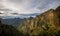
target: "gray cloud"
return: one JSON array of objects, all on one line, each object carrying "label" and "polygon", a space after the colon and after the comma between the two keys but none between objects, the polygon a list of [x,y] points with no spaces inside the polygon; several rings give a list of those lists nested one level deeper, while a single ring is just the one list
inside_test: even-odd
[{"label": "gray cloud", "polygon": [[38,6],[38,9],[43,9],[49,7],[47,8],[52,8],[60,5],[60,1],[58,0],[53,0],[55,1],[50,0],[50,1],[41,2],[44,3],[40,5],[42,6]]},{"label": "gray cloud", "polygon": [[17,13],[28,13],[26,14],[31,13],[42,13],[42,11],[53,8],[53,9],[60,5],[60,0],[6,0],[3,2],[5,7],[13,10],[18,10],[19,12]]}]

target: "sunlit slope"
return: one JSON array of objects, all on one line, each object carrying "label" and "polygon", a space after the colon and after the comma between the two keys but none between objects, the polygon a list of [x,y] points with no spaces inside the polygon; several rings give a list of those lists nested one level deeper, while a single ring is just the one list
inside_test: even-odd
[{"label": "sunlit slope", "polygon": [[[48,10],[41,14],[36,16],[35,18],[29,17],[31,18],[26,19],[24,23],[21,24],[18,28],[18,30],[24,33],[25,34],[29,33],[27,34],[32,35],[42,35],[46,34],[48,36],[50,33],[50,36],[53,36],[57,34],[58,32],[59,30],[60,32],[60,6],[55,9],[56,10],[52,9]],[[44,33],[44,31],[45,31],[45,32]],[[48,33],[49,33],[49,34],[48,35]]]}]

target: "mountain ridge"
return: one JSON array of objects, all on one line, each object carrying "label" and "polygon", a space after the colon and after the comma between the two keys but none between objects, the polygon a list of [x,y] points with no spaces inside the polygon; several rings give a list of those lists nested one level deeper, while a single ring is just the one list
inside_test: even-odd
[{"label": "mountain ridge", "polygon": [[[25,22],[23,23],[20,26],[18,26],[18,30],[24,33],[25,35],[27,32],[29,35],[43,35],[46,34],[46,36],[48,36],[49,34],[51,34],[50,36],[53,36],[56,35],[56,32],[59,34],[60,34],[60,33],[57,32],[60,31],[60,7],[57,7],[55,10],[53,9],[48,10],[45,12],[41,14],[36,16],[35,18],[33,18],[31,17],[25,20]],[[43,32],[45,31],[45,33],[43,34]],[[46,32],[48,32],[47,34]],[[50,33],[48,34],[48,33]]]}]

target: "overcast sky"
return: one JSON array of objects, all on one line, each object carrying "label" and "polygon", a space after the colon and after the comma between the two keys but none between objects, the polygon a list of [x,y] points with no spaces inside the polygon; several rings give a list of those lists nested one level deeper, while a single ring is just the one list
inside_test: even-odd
[{"label": "overcast sky", "polygon": [[0,8],[7,8],[13,10],[18,12],[16,13],[24,14],[37,13],[42,13],[42,11],[44,11],[48,9],[55,8],[60,5],[60,0],[0,0]]}]

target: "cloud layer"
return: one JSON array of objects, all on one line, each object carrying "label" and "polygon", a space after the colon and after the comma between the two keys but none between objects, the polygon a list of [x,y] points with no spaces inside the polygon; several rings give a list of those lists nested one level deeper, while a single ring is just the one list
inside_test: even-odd
[{"label": "cloud layer", "polygon": [[49,9],[53,8],[54,9],[58,6],[60,5],[60,0],[0,0],[1,1],[0,5],[1,4],[0,6],[3,4],[4,7],[12,10],[16,10],[18,12],[16,13],[25,14],[37,13],[41,13],[46,10]]}]

